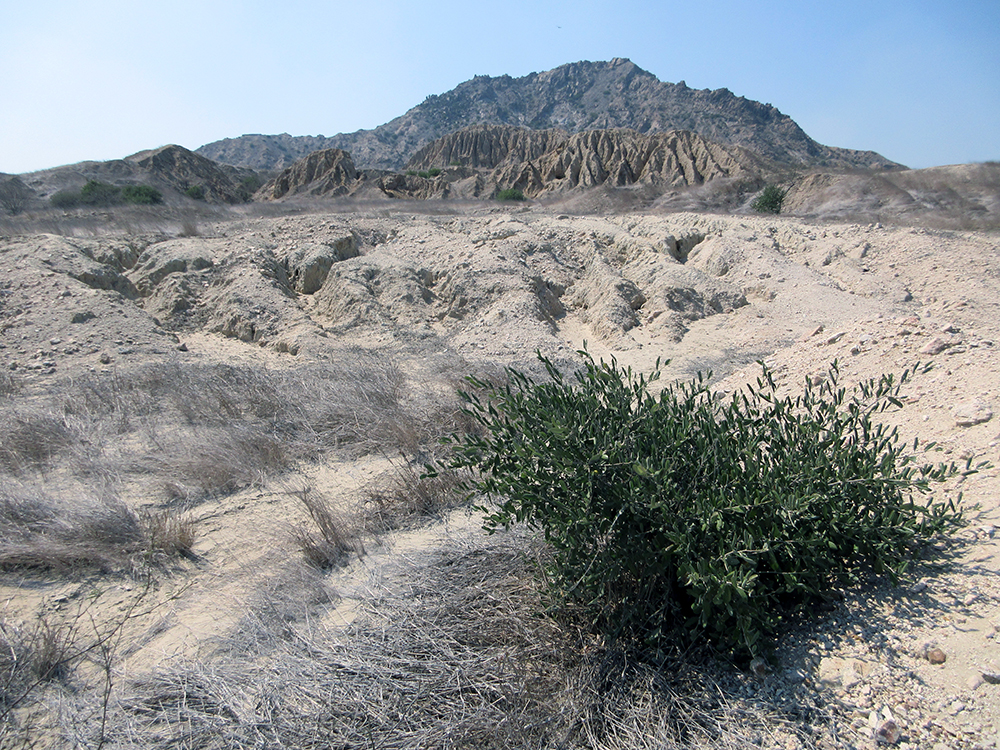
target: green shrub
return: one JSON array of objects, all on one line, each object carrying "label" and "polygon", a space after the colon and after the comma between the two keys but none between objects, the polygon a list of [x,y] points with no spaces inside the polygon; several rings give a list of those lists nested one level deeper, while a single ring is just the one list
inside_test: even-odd
[{"label": "green shrub", "polygon": [[160,191],[148,185],[129,185],[121,188],[121,199],[123,203],[142,205],[152,205],[162,203],[162,195]]},{"label": "green shrub", "polygon": [[521,190],[514,188],[510,188],[508,189],[500,190],[496,195],[496,199],[499,201],[523,201],[527,199]]},{"label": "green shrub", "polygon": [[417,171],[412,169],[409,169],[405,171],[405,175],[408,176],[417,176],[418,172]]},{"label": "green shrub", "polygon": [[119,203],[121,199],[121,188],[113,185],[95,180],[89,180],[83,187],[80,192],[80,198],[82,203],[94,206],[109,206]]},{"label": "green shrub", "polygon": [[78,206],[81,202],[81,196],[78,191],[64,190],[53,194],[50,198],[50,202],[54,207],[67,209]]},{"label": "green shrub", "polygon": [[185,195],[190,198],[196,200],[205,200],[205,190],[203,186],[199,185],[194,185],[187,188],[184,192]]},{"label": "green shrub", "polygon": [[245,202],[249,202],[252,198],[253,194],[262,187],[263,181],[260,176],[253,174],[242,179],[239,187],[237,193],[240,199]]},{"label": "green shrub", "polygon": [[442,173],[442,169],[435,167],[431,167],[427,172],[427,176],[432,178],[437,176]]},{"label": "green shrub", "polygon": [[782,208],[784,199],[788,192],[773,184],[768,184],[761,192],[751,203],[751,209],[758,213],[768,213],[779,214]]},{"label": "green shrub", "polygon": [[474,469],[478,478],[466,487],[498,502],[485,521],[488,531],[517,521],[542,529],[554,555],[546,577],[558,602],[584,615],[588,623],[611,639],[626,639],[656,650],[704,639],[740,654],[760,654],[766,637],[780,630],[791,612],[821,598],[834,582],[855,583],[868,572],[899,576],[919,542],[963,521],[953,503],[918,502],[915,497],[959,470],[953,465],[919,466],[893,430],[878,423],[878,415],[899,405],[898,389],[917,369],[860,384],[849,392],[838,385],[836,362],[821,387],[808,384],[798,398],[779,398],[770,372],[765,368],[757,383],[724,402],[714,399],[702,375],[688,383],[671,385],[654,395],[650,387],[660,370],[647,378],[593,359],[584,351],[585,367],[569,379],[542,357],[551,382],[537,383],[513,369],[503,387],[468,378],[481,394],[463,393],[467,412],[483,429],[451,440],[452,453],[446,469]]}]

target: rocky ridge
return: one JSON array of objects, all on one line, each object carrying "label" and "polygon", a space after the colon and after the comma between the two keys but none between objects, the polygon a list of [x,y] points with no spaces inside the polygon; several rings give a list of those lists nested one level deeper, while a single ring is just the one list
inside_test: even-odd
[{"label": "rocky ridge", "polygon": [[729,89],[692,90],[683,83],[664,83],[626,59],[617,58],[607,62],[578,62],[518,78],[478,76],[441,95],[431,96],[401,116],[374,129],[333,136],[248,135],[210,143],[198,148],[196,152],[218,161],[259,170],[282,169],[314,150],[336,148],[350,152],[359,168],[398,171],[414,152],[438,138],[476,124],[508,125],[536,130],[561,129],[572,133],[586,130],[627,128],[642,133],[690,130],[716,142],[750,149],[769,159],[793,165],[873,169],[896,168],[900,166],[873,152],[825,147],[808,137],[794,121],[774,107],[734,95]]},{"label": "rocky ridge", "polygon": [[602,186],[615,187],[645,186],[657,190],[703,184],[717,178],[740,178],[755,186],[773,167],[745,149],[714,143],[694,133],[679,131],[644,135],[625,129],[587,131],[570,135],[560,131],[535,131],[519,128],[486,125],[468,128],[431,143],[411,158],[405,175],[355,171],[349,155],[336,149],[318,151],[296,162],[260,191],[257,198],[275,200],[290,195],[357,195],[369,197],[377,190],[389,198],[472,198],[490,196],[503,189],[519,189],[525,196],[533,198]]}]

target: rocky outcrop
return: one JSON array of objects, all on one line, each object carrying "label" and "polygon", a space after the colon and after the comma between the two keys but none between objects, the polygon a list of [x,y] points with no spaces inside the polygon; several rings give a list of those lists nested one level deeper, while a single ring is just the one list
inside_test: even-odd
[{"label": "rocky outcrop", "polygon": [[350,154],[338,149],[324,149],[310,154],[304,158],[297,161],[260,189],[254,198],[266,200],[279,199],[288,195],[304,194],[316,196],[328,195],[332,196],[345,195],[351,191],[359,177]]},{"label": "rocky outcrop", "polygon": [[456,131],[436,140],[417,151],[406,165],[407,169],[425,170],[434,167],[442,168],[457,165],[482,169],[493,169],[504,163],[519,163],[534,160],[565,142],[569,134],[562,130],[530,130],[525,128],[506,125],[476,125]]},{"label": "rocky outcrop", "polygon": [[494,176],[498,185],[520,188],[528,195],[580,187],[585,188],[607,185],[621,187],[642,183],[660,187],[699,185],[718,177],[758,176],[768,167],[763,161],[746,150],[714,143],[696,134],[682,131],[660,134],[644,135],[628,130],[604,130],[579,133],[569,137],[556,148],[544,154],[527,170],[521,165],[512,165],[498,169]]},{"label": "rocky outcrop", "polygon": [[684,82],[666,84],[626,59],[614,59],[608,62],[578,62],[519,78],[478,76],[439,96],[431,96],[401,116],[377,128],[325,138],[321,136],[254,135],[206,144],[197,151],[212,159],[261,170],[280,168],[291,158],[299,158],[318,148],[339,148],[351,152],[360,168],[399,171],[410,156],[435,139],[474,125],[508,125],[536,130],[561,129],[570,132],[598,129],[630,128],[642,134],[688,129],[716,142],[748,148],[772,160],[793,165],[862,168],[892,168],[900,166],[874,153],[827,147],[813,141],[792,119],[772,106],[740,97],[727,90],[690,89]]}]

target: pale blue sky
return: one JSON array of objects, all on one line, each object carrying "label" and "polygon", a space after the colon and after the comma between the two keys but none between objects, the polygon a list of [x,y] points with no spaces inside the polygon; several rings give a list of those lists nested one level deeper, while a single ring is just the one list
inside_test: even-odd
[{"label": "pale blue sky", "polygon": [[666,82],[684,81],[693,88],[728,88],[738,95],[773,104],[824,145],[874,150],[911,168],[1000,159],[1000,0],[788,2],[783,0],[593,1],[416,2],[409,0],[355,0],[351,2],[179,0],[161,5],[127,0],[0,0],[0,171],[17,173],[91,159],[110,159],[173,142],[189,148],[246,133],[329,135],[378,126],[424,100],[478,74],[520,76],[571,62],[626,57]]}]

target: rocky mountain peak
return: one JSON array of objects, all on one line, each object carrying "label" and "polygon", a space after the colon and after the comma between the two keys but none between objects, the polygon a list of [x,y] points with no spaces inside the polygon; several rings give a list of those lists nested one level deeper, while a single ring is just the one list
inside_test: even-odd
[{"label": "rocky mountain peak", "polygon": [[337,148],[350,152],[359,168],[399,170],[421,147],[452,132],[475,125],[508,125],[539,130],[561,129],[571,133],[585,130],[627,128],[643,134],[685,129],[722,144],[738,146],[755,151],[767,159],[791,165],[854,168],[889,168],[899,166],[874,153],[830,148],[815,142],[789,117],[772,106],[737,96],[727,89],[691,89],[684,83],[667,83],[623,57],[603,62],[581,61],[521,77],[479,75],[442,94],[428,96],[421,104],[378,128],[329,137],[250,136],[207,144],[197,152],[218,161],[259,169],[276,169],[276,157],[285,165],[316,149]]}]

